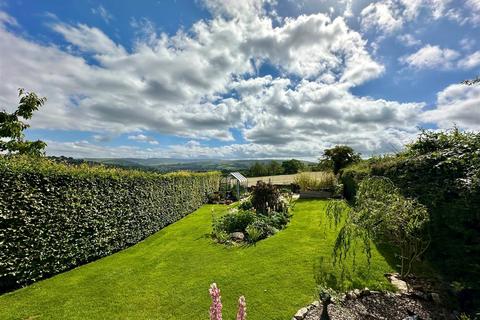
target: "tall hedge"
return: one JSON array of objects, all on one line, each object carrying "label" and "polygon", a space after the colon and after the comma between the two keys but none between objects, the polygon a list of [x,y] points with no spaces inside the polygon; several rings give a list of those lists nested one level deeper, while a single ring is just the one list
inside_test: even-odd
[{"label": "tall hedge", "polygon": [[9,157],[0,157],[0,291],[4,291],[63,271],[87,262],[103,257],[132,245],[192,212],[205,203],[208,193],[218,190],[219,174],[215,172],[207,173],[194,173],[182,172],[163,175],[157,173],[89,166],[85,165],[75,166],[55,163],[43,158]]},{"label": "tall hedge", "polygon": [[422,132],[414,143],[407,146],[406,150],[396,155],[371,159],[344,169],[340,176],[344,184],[345,196],[350,200],[354,198],[358,183],[367,176],[384,176],[392,180],[405,196],[416,199],[428,208],[430,216],[429,232],[432,239],[429,250],[429,259],[448,280],[456,280],[466,286],[474,287],[480,290],[480,133],[463,132],[455,129],[444,132],[428,131]]}]

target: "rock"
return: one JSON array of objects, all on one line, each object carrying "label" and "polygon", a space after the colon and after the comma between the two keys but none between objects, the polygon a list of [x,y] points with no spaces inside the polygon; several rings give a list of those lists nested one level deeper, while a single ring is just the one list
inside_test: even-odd
[{"label": "rock", "polygon": [[407,293],[409,290],[408,286],[406,282],[400,279],[398,274],[388,274],[386,275],[392,285],[396,287],[400,293]]},{"label": "rock", "polygon": [[360,295],[363,297],[363,296],[367,296],[371,294],[371,291],[366,287],[362,290],[361,291]]},{"label": "rock", "polygon": [[244,235],[242,232],[234,232],[230,234],[231,239],[238,242],[244,241],[245,236]]},{"label": "rock", "polygon": [[355,300],[357,297],[355,293],[352,291],[350,291],[346,293],[346,296],[347,300]]},{"label": "rock", "polygon": [[357,297],[360,297],[361,295],[361,291],[358,289],[354,289],[353,292]]},{"label": "rock", "polygon": [[294,317],[294,319],[299,320],[300,320],[304,319],[308,312],[308,309],[304,307],[297,311],[297,312]]},{"label": "rock", "polygon": [[433,301],[437,304],[441,304],[441,302],[442,304],[441,299],[438,293],[436,293],[432,292],[431,294],[430,292],[430,296]]},{"label": "rock", "polygon": [[418,290],[411,292],[411,294],[410,295],[423,300],[429,300],[429,295],[422,291],[416,291]]},{"label": "rock", "polygon": [[313,306],[318,308],[320,306],[320,302],[317,300],[315,301],[314,301],[310,304]]}]

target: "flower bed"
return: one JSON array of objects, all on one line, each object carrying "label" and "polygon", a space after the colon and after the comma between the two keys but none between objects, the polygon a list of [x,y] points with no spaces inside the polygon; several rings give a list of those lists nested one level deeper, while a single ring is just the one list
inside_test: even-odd
[{"label": "flower bed", "polygon": [[292,202],[291,196],[287,195],[281,195],[275,186],[261,182],[258,182],[252,192],[252,196],[244,201],[237,207],[231,209],[227,214],[220,217],[213,217],[212,230],[212,236],[218,242],[227,244],[240,243],[253,243],[266,238],[275,234],[280,230],[284,229],[290,220],[291,216],[289,212]]}]

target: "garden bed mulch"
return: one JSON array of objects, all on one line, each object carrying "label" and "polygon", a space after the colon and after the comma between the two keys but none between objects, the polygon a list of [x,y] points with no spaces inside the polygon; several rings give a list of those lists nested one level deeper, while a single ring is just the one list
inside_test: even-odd
[{"label": "garden bed mulch", "polygon": [[[328,313],[331,320],[358,320],[363,319],[370,320],[383,319],[388,320],[419,319],[455,319],[448,310],[432,301],[427,301],[404,294],[379,293],[366,296],[353,300],[347,300],[334,304],[328,305]],[[303,320],[319,320],[322,310],[322,306],[310,305],[308,312]]]},{"label": "garden bed mulch", "polygon": [[[403,280],[400,279],[398,274],[391,274],[389,273],[385,275],[392,285],[397,288],[398,292],[386,292],[372,291],[367,288],[360,290],[356,289],[345,293],[342,297],[337,297],[335,303],[328,305],[328,313],[331,320],[358,320],[362,319],[371,320],[397,320],[458,319],[452,311],[444,305],[450,298],[444,294],[445,290],[441,287],[440,282],[435,279],[431,279],[411,276]],[[299,310],[293,318],[295,320],[321,320],[322,308],[321,304],[317,301]]]}]

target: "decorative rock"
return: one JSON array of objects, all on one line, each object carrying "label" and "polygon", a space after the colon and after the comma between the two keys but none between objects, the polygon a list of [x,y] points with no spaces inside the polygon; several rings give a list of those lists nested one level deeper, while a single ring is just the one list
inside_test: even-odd
[{"label": "decorative rock", "polygon": [[308,312],[308,309],[304,307],[297,311],[297,312],[294,317],[294,319],[299,320],[300,320],[304,319]]},{"label": "decorative rock", "polygon": [[245,237],[243,233],[241,232],[234,232],[230,234],[231,239],[235,241],[239,242],[243,241]]}]

